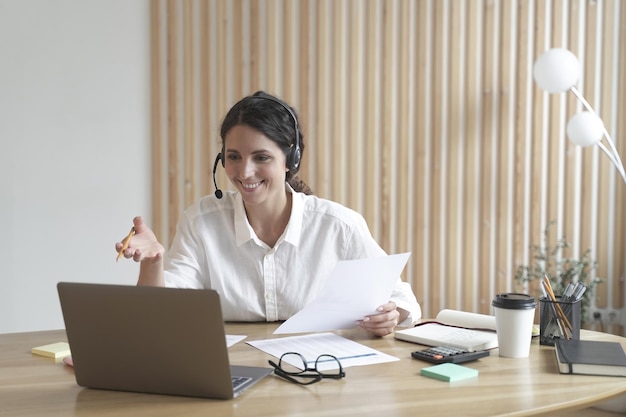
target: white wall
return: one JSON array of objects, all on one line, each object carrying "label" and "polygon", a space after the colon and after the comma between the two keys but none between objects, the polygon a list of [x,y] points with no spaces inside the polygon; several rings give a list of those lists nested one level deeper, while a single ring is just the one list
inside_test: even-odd
[{"label": "white wall", "polygon": [[149,0],[0,0],[0,333],[64,328],[56,290],[57,281],[78,281],[135,284],[138,268],[133,262],[115,262],[114,243],[122,238],[132,225],[132,217],[141,214],[149,219],[150,185],[150,77]]}]

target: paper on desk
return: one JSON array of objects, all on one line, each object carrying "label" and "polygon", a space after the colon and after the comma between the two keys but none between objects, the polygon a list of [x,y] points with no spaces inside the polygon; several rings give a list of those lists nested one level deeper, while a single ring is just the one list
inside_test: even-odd
[{"label": "paper on desk", "polygon": [[246,338],[248,336],[242,335],[231,335],[227,334],[226,337],[227,347],[230,347],[242,340]]},{"label": "paper on desk", "polygon": [[275,334],[328,331],[352,328],[356,325],[356,321],[361,319],[365,316],[376,313],[375,309],[381,305],[387,303],[401,273],[409,257],[410,252],[365,259],[339,261],[316,299],[286,321],[276,329]]},{"label": "paper on desk", "polygon": [[[248,344],[279,359],[285,352],[298,352],[306,358],[309,367],[313,367],[316,358],[321,355],[328,354],[337,357],[344,368],[348,367],[398,361],[399,358],[392,356],[332,333],[318,333],[312,334],[252,341],[247,341]],[[335,368],[333,362],[318,363],[318,370],[322,371]],[[286,360],[297,368],[302,363]]]}]

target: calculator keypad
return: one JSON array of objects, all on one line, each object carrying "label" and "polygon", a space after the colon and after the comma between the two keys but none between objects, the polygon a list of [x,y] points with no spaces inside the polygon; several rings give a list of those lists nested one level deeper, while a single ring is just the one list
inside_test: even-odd
[{"label": "calculator keypad", "polygon": [[448,362],[453,363],[460,363],[475,360],[489,355],[489,351],[482,351],[470,352],[462,348],[451,346],[437,346],[413,352],[411,354],[414,359],[419,359],[433,363],[444,363]]}]

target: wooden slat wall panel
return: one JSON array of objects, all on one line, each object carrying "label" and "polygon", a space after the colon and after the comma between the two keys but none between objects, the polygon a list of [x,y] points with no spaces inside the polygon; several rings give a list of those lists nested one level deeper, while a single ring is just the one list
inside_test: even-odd
[{"label": "wooden slat wall panel", "polygon": [[159,236],[167,236],[163,230],[166,224],[162,207],[163,203],[167,198],[163,191],[163,177],[165,169],[163,163],[163,144],[162,119],[163,115],[161,109],[163,99],[161,81],[163,71],[162,66],[161,38],[162,32],[162,17],[163,13],[159,2],[153,1],[150,6],[151,21],[151,98],[152,136],[152,166],[151,171],[153,180],[151,186],[153,205],[152,219],[154,223],[153,227],[155,232]]},{"label": "wooden slat wall panel", "polygon": [[465,70],[464,82],[466,86],[464,100],[459,103],[465,114],[465,125],[458,130],[464,133],[464,145],[463,196],[461,207],[465,207],[462,214],[462,252],[459,265],[465,271],[461,276],[464,283],[464,295],[461,306],[470,311],[479,311],[480,305],[489,302],[481,296],[482,291],[478,281],[488,280],[481,268],[479,260],[480,249],[478,236],[479,220],[480,211],[476,209],[480,196],[476,189],[480,180],[481,148],[480,150],[481,113],[480,106],[475,105],[476,97],[480,96],[482,90],[481,63],[483,33],[481,29],[483,24],[482,10],[478,2],[468,4],[466,31],[464,35],[466,39]]},{"label": "wooden slat wall panel", "polygon": [[[226,110],[241,97],[260,89],[279,95],[298,109],[307,145],[300,175],[319,196],[335,200],[363,213],[380,245],[390,253],[413,252],[403,277],[411,283],[428,317],[447,307],[490,314],[490,300],[496,292],[516,289],[513,278],[518,265],[529,262],[529,244],[540,243],[546,223],[557,220],[550,238],[566,237],[573,245],[568,255],[580,254],[590,247],[600,264],[597,275],[607,280],[599,289],[595,306],[600,312],[616,312],[614,332],[620,333],[625,322],[624,297],[626,187],[604,154],[595,148],[580,149],[565,138],[566,121],[582,106],[570,95],[547,95],[532,82],[532,64],[549,47],[567,47],[581,59],[584,75],[578,86],[603,119],[623,155],[625,151],[626,121],[622,116],[626,103],[626,7],[617,0],[466,0],[152,0],[153,171],[154,229],[166,245],[171,239],[178,216],[188,203],[212,191],[211,167],[219,148],[219,125]],[[230,187],[220,167],[217,178],[222,189]]]},{"label": "wooden slat wall panel", "polygon": [[[625,235],[621,231],[626,230],[626,220],[623,215],[626,211],[626,191],[617,178],[617,184],[615,188],[615,225],[613,229],[615,234],[612,239],[613,245],[613,254],[609,268],[608,275],[614,278],[610,287],[612,295],[610,306],[622,306],[622,313],[621,322],[622,326],[626,325],[624,308],[626,290],[624,265],[626,256],[619,255],[626,253],[626,240],[620,237]],[[611,107],[613,125],[609,126],[609,131],[614,133],[614,138],[619,138],[616,145],[624,163],[626,148],[626,142],[624,138],[626,130],[626,118],[621,116],[626,108],[626,76],[617,76],[617,83],[609,85],[610,91],[615,91],[616,101]],[[618,27],[616,31],[616,39],[626,40],[626,7],[622,6],[615,14],[618,21]],[[626,42],[617,42],[615,62],[618,71],[623,74],[626,63]]]},{"label": "wooden slat wall panel", "polygon": [[409,121],[413,126],[413,136],[408,139],[413,141],[414,151],[412,155],[414,183],[412,190],[415,202],[411,217],[413,221],[410,265],[407,271],[409,277],[415,277],[412,281],[414,293],[419,294],[425,312],[432,310],[425,302],[430,288],[428,276],[430,271],[431,259],[429,253],[428,237],[430,229],[430,202],[425,198],[418,198],[430,194],[429,180],[427,174],[430,162],[430,142],[416,139],[420,137],[427,137],[430,133],[429,113],[430,109],[429,101],[431,93],[429,79],[431,75],[430,66],[431,58],[430,37],[426,36],[432,29],[432,21],[430,11],[433,5],[428,2],[417,2],[414,6],[416,15],[410,17],[413,22],[415,38],[415,62],[414,69],[409,75],[414,80],[413,87],[410,91],[415,99],[414,111]]}]

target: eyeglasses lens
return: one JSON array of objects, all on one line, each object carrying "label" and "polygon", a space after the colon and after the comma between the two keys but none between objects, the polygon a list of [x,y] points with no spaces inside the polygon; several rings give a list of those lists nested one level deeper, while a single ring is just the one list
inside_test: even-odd
[{"label": "eyeglasses lens", "polygon": [[337,358],[330,355],[325,354],[318,357],[315,363],[315,368],[322,376],[329,377],[343,377],[343,372],[341,364]]},{"label": "eyeglasses lens", "polygon": [[306,362],[305,358],[301,355],[297,353],[286,353],[280,358],[279,365],[280,369],[286,373],[292,375],[297,375],[302,373],[307,370]]}]

